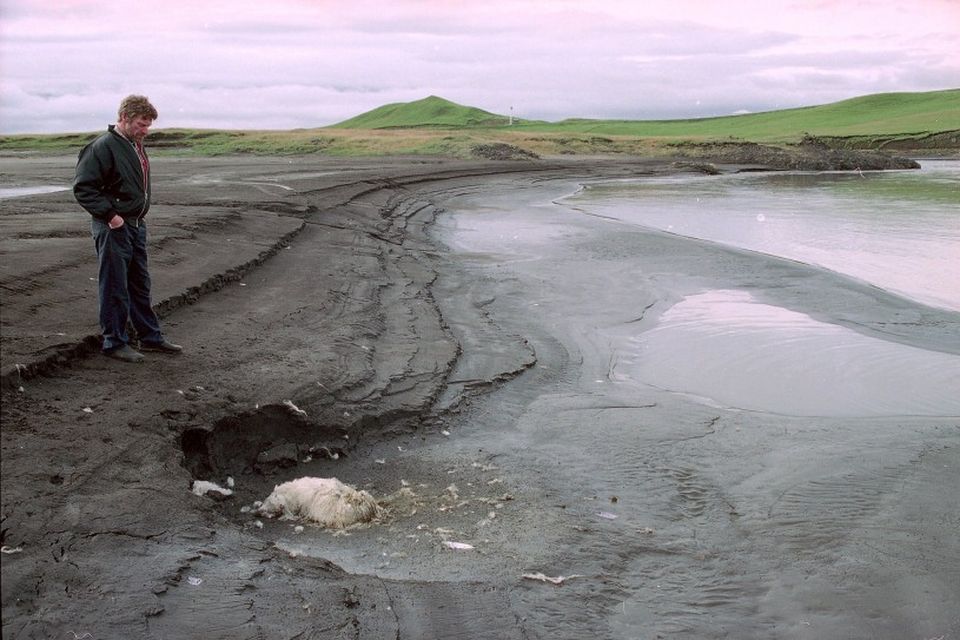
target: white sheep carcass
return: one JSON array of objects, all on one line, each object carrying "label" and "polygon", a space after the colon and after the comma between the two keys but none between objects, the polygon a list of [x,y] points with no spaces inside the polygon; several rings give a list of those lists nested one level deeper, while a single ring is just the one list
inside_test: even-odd
[{"label": "white sheep carcass", "polygon": [[304,518],[330,528],[343,528],[359,522],[368,522],[381,515],[381,509],[371,495],[365,491],[359,491],[335,478],[304,477],[277,485],[258,510],[260,514],[269,517]]}]

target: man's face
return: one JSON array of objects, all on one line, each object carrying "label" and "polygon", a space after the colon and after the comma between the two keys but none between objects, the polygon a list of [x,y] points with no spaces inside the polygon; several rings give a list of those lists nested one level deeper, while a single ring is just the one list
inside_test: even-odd
[{"label": "man's face", "polygon": [[124,135],[130,139],[136,141],[141,141],[146,137],[153,122],[153,119],[143,116],[130,117],[123,114],[119,121],[119,127]]}]

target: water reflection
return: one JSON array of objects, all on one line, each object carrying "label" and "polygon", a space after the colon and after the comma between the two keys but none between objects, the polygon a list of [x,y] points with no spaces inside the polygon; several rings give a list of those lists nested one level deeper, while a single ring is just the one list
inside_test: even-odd
[{"label": "water reflection", "polygon": [[810,263],[852,276],[933,306],[960,310],[960,161],[925,162],[922,171],[785,173],[743,174],[714,177],[686,176],[595,184],[566,200],[580,210],[693,237],[701,238]]},{"label": "water reflection", "polygon": [[38,186],[8,187],[0,187],[0,199],[6,199],[64,191],[69,190],[70,186],[50,185],[40,185]]},{"label": "water reflection", "polygon": [[839,326],[820,322],[800,313],[758,302],[745,291],[716,290],[689,297],[666,312],[657,327],[629,340],[614,371],[617,376],[696,396],[723,406],[804,416],[959,416],[960,410],[960,357],[870,338]]}]

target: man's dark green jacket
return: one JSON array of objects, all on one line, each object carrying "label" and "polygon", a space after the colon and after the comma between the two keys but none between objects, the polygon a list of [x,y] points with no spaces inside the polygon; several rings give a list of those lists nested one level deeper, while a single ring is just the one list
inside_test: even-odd
[{"label": "man's dark green jacket", "polygon": [[75,197],[79,204],[95,218],[106,223],[117,213],[125,219],[142,218],[150,208],[150,194],[149,175],[145,190],[142,168],[136,151],[131,142],[117,132],[114,125],[109,125],[108,130],[83,148],[79,153],[73,189]]}]

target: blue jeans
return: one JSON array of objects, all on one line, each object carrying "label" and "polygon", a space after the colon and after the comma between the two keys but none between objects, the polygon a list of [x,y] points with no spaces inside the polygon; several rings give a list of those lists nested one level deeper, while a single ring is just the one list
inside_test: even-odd
[{"label": "blue jeans", "polygon": [[128,223],[117,229],[110,229],[109,225],[94,219],[90,227],[98,255],[99,317],[103,340],[103,350],[108,351],[124,346],[130,342],[127,330],[128,320],[132,322],[140,340],[144,342],[163,342],[158,318],[152,308],[150,296],[151,283],[148,268],[146,247],[147,233],[145,224],[141,221],[138,227]]}]

